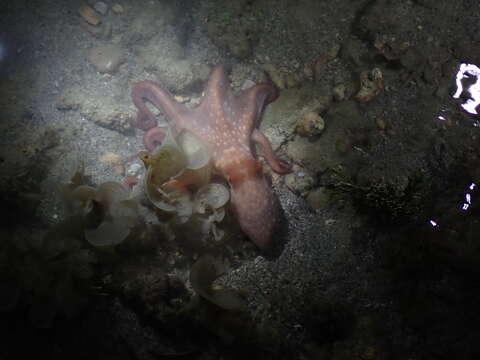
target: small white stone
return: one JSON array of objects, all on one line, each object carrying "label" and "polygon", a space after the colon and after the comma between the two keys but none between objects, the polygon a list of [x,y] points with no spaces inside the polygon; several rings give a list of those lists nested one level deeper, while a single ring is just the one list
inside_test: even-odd
[{"label": "small white stone", "polygon": [[142,170],[142,165],[138,163],[134,163],[130,165],[127,170],[127,175],[130,176],[135,176],[139,175],[141,168]]},{"label": "small white stone", "polygon": [[108,9],[108,5],[105,3],[101,1],[99,1],[94,4],[94,9],[100,13],[101,15],[105,15],[107,13]]}]

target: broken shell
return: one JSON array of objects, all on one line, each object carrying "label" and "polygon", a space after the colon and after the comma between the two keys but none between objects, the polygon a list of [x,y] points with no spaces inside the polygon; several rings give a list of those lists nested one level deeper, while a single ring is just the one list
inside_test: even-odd
[{"label": "broken shell", "polygon": [[225,185],[218,183],[211,183],[199,189],[195,195],[194,206],[195,212],[202,214],[209,208],[214,210],[218,209],[222,207],[229,201],[230,197],[230,193],[228,189]]}]

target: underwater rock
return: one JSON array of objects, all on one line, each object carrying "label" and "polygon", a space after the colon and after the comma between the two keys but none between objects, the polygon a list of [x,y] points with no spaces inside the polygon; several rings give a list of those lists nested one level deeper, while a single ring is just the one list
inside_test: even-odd
[{"label": "underwater rock", "polygon": [[94,65],[98,72],[103,73],[108,73],[112,74],[116,72],[118,68],[124,61],[123,51],[118,45],[110,44],[103,45],[97,46],[89,50],[88,58],[90,62]]},{"label": "underwater rock", "polygon": [[360,88],[359,92],[355,95],[355,99],[360,102],[368,102],[372,100],[382,92],[384,85],[383,74],[379,68],[375,68],[370,71],[363,71],[360,75]]},{"label": "underwater rock", "polygon": [[264,67],[263,68],[270,78],[273,83],[280,89],[285,89],[286,87],[286,82],[284,77],[281,71],[276,67],[272,64],[266,64],[262,66]]},{"label": "underwater rock", "polygon": [[296,136],[293,141],[289,142],[287,148],[287,155],[291,158],[293,162],[301,165],[306,168],[313,173],[317,173],[321,172],[325,170],[325,155],[322,151],[322,144],[317,140],[312,141],[308,138],[300,136]]},{"label": "underwater rock", "polygon": [[296,131],[299,135],[307,137],[315,136],[320,135],[323,131],[325,127],[325,120],[317,113],[312,111],[304,114],[298,121],[296,127]]},{"label": "underwater rock", "polygon": [[290,190],[299,195],[303,197],[306,197],[311,189],[315,186],[316,181],[314,177],[306,169],[302,169],[294,166],[294,172],[290,173],[285,176],[285,183]]},{"label": "underwater rock", "polygon": [[125,133],[131,130],[133,121],[132,114],[114,107],[114,105],[108,106],[110,105],[106,100],[102,103],[95,101],[87,101],[82,105],[81,112],[82,116],[100,126],[111,130],[115,130],[121,133]]}]

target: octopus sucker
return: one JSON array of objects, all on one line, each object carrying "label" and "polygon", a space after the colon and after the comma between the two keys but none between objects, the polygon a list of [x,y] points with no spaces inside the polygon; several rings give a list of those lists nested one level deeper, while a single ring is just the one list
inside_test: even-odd
[{"label": "octopus sucker", "polygon": [[281,175],[290,171],[290,165],[276,156],[267,137],[256,128],[266,105],[276,100],[278,96],[278,89],[271,83],[263,83],[255,85],[241,92],[236,97],[231,89],[225,68],[220,64],[213,67],[200,104],[195,109],[189,109],[184,105],[175,101],[170,93],[154,82],[146,81],[135,84],[132,90],[132,99],[138,110],[136,126],[146,131],[146,140],[157,139],[154,135],[157,124],[154,115],[145,104],[146,100],[163,111],[168,120],[179,130],[187,130],[198,136],[207,146],[210,152],[215,170],[229,183],[231,190],[231,204],[242,230],[259,248],[265,249],[271,247],[275,226],[281,214],[279,203],[263,171],[262,166],[254,156],[254,143],[262,148],[264,156],[271,169]]}]

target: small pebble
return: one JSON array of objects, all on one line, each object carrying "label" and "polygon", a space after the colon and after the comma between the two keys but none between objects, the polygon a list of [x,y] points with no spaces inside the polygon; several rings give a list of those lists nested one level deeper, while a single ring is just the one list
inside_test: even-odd
[{"label": "small pebble", "polygon": [[95,26],[101,23],[101,19],[98,13],[92,8],[89,6],[85,5],[81,7],[80,7],[78,11],[80,15],[87,23]]},{"label": "small pebble", "polygon": [[99,1],[94,4],[94,9],[102,15],[106,15],[106,14],[108,10],[108,5],[105,3],[101,1]]},{"label": "small pebble", "polygon": [[129,176],[133,176],[135,177],[139,175],[141,170],[143,166],[144,165],[142,165],[138,163],[134,163],[130,165],[127,170],[127,175]]},{"label": "small pebble", "polygon": [[314,112],[309,112],[304,114],[302,118],[298,120],[296,127],[296,131],[299,135],[308,137],[320,135],[323,131],[325,127],[325,123],[323,118],[318,114]]},{"label": "small pebble", "polygon": [[174,98],[177,102],[182,103],[186,103],[190,101],[190,98],[185,96],[177,95],[175,96],[174,97]]},{"label": "small pebble", "polygon": [[124,13],[124,9],[123,6],[117,3],[113,5],[112,10],[115,14],[120,14]]},{"label": "small pebble", "polygon": [[387,126],[387,124],[383,116],[378,116],[380,117],[376,117],[375,121],[378,128],[379,129],[383,131],[386,130]]},{"label": "small pebble", "polygon": [[113,165],[122,164],[123,162],[121,155],[118,154],[113,152],[106,152],[100,156],[98,160],[102,163],[109,165]]}]

